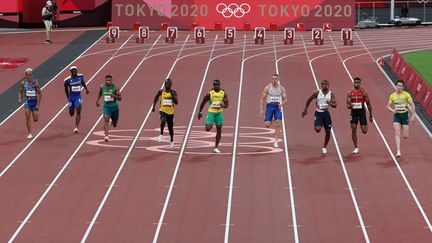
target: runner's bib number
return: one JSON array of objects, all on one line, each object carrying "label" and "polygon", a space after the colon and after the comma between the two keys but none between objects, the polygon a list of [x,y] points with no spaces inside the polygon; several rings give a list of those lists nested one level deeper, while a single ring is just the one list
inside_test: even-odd
[{"label": "runner's bib number", "polygon": [[270,98],[270,102],[273,103],[279,103],[280,101],[279,97],[277,96],[271,96]]},{"label": "runner's bib number", "polygon": [[395,107],[396,111],[404,111],[406,108],[407,107],[403,104],[395,104]]},{"label": "runner's bib number", "polygon": [[71,91],[74,92],[80,92],[81,90],[81,86],[71,86]]},{"label": "runner's bib number", "polygon": [[219,102],[213,102],[211,106],[213,107],[211,108],[221,108],[221,103]]},{"label": "runner's bib number", "polygon": [[36,97],[36,91],[34,90],[27,90],[26,92],[26,96],[29,97]]},{"label": "runner's bib number", "polygon": [[363,108],[362,103],[358,102],[354,103],[352,103],[352,109],[362,109]]},{"label": "runner's bib number", "polygon": [[105,102],[109,102],[114,101],[114,97],[113,97],[110,95],[104,95],[104,100]]},{"label": "runner's bib number", "polygon": [[173,103],[172,100],[168,99],[163,99],[162,101],[162,105],[165,106],[172,106]]},{"label": "runner's bib number", "polygon": [[319,109],[321,110],[328,109],[328,104],[326,103],[321,103],[319,104],[318,105]]}]

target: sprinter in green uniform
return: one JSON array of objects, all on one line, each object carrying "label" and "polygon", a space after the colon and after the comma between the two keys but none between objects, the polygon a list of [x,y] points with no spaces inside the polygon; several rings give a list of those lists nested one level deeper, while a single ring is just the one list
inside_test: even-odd
[{"label": "sprinter in green uniform", "polygon": [[105,142],[109,142],[109,125],[111,120],[113,127],[116,127],[119,117],[119,107],[117,101],[121,101],[121,95],[120,91],[113,82],[113,79],[111,75],[105,75],[105,83],[101,85],[96,103],[97,107],[100,107],[99,100],[103,95],[104,104],[103,108],[104,126],[105,136],[104,138]]},{"label": "sprinter in green uniform", "polygon": [[221,85],[219,80],[213,80],[213,87],[204,97],[201,103],[199,110],[198,119],[202,119],[202,111],[206,103],[210,104],[209,105],[207,116],[205,123],[205,127],[206,131],[210,131],[215,123],[216,125],[216,137],[215,146],[213,150],[214,153],[221,153],[218,147],[221,137],[223,122],[224,122],[223,109],[229,106],[227,94],[224,90],[220,88]]}]

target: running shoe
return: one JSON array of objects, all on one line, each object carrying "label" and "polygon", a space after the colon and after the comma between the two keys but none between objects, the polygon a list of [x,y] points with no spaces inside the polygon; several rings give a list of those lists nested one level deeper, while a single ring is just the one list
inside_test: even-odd
[{"label": "running shoe", "polygon": [[327,153],[327,149],[326,148],[322,148],[322,153],[325,154]]},{"label": "running shoe", "polygon": [[359,152],[359,148],[354,148],[353,153],[354,154],[360,153]]},{"label": "running shoe", "polygon": [[161,142],[163,138],[163,135],[160,134],[157,138],[157,142]]},{"label": "running shoe", "polygon": [[76,134],[78,133],[78,128],[76,128],[72,131]]},{"label": "running shoe", "polygon": [[104,139],[105,142],[108,142],[109,140],[109,136],[105,136]]},{"label": "running shoe", "polygon": [[170,148],[174,148],[175,145],[174,142],[170,142]]},{"label": "running shoe", "polygon": [[213,149],[213,152],[216,153],[221,153],[219,149],[217,147]]},{"label": "running shoe", "polygon": [[396,156],[397,158],[401,157],[401,152],[399,151],[397,151]]},{"label": "running shoe", "polygon": [[275,141],[273,145],[275,149],[276,148],[279,148],[278,141]]},{"label": "running shoe", "polygon": [[32,139],[33,137],[31,133],[27,136],[27,139]]}]

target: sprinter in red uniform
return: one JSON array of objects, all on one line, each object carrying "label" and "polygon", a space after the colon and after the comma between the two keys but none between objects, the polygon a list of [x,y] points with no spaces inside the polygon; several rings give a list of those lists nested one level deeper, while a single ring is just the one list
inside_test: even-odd
[{"label": "sprinter in red uniform", "polygon": [[357,154],[359,151],[357,140],[357,124],[360,122],[361,131],[366,134],[368,130],[365,102],[369,113],[369,120],[372,124],[373,121],[372,108],[369,97],[367,93],[361,86],[361,80],[358,76],[353,79],[354,89],[348,92],[347,97],[347,108],[351,110],[350,122],[352,131],[352,138],[354,146],[353,154]]}]

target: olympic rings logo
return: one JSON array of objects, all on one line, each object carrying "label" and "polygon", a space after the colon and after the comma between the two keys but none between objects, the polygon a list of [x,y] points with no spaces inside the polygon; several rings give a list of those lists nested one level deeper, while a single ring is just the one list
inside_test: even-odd
[{"label": "olympic rings logo", "polygon": [[425,4],[429,2],[429,0],[417,0],[418,3],[425,3]]},{"label": "olympic rings logo", "polygon": [[222,14],[222,16],[226,18],[230,18],[233,16],[237,18],[241,18],[245,16],[244,15],[250,12],[251,8],[249,4],[245,3],[243,3],[239,5],[235,3],[230,3],[232,4],[227,5],[223,3],[219,3],[216,7],[216,9],[218,13]]}]

